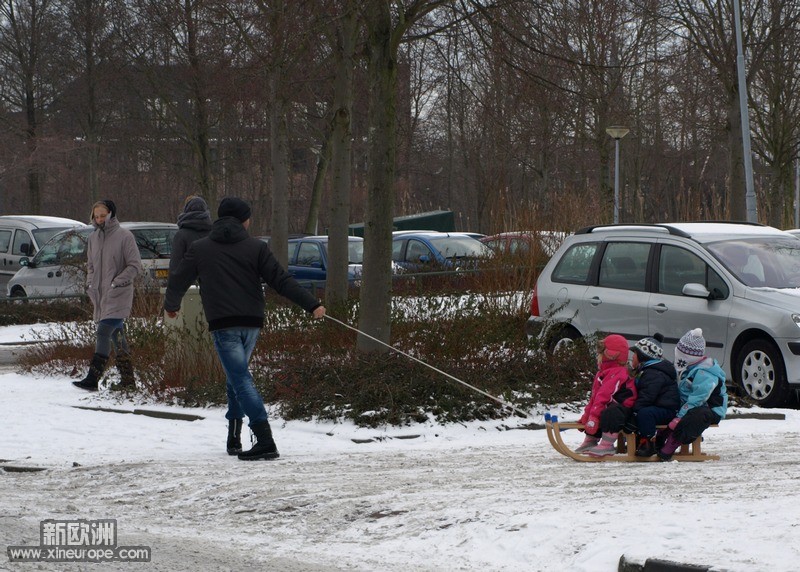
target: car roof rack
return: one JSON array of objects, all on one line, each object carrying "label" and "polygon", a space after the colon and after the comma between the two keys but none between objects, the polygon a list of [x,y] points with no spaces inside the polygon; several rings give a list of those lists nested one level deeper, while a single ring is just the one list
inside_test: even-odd
[{"label": "car roof rack", "polygon": [[692,237],[688,233],[671,225],[666,224],[636,223],[620,223],[618,224],[596,225],[581,228],[575,232],[576,235],[583,234],[589,234],[597,230],[604,230],[608,229],[637,227],[646,228],[654,228],[666,230],[669,234],[688,238]]},{"label": "car roof rack", "polygon": [[[669,224],[657,223],[621,223],[617,224],[595,225],[581,228],[574,234],[589,234],[597,230],[604,230],[606,229],[640,227],[645,228],[658,228],[666,230],[669,234],[687,238],[691,238],[691,235],[681,229]],[[767,226],[757,222],[739,221],[711,220],[701,220],[699,221],[686,221],[687,223],[696,224],[732,224],[747,225],[761,227]]]}]

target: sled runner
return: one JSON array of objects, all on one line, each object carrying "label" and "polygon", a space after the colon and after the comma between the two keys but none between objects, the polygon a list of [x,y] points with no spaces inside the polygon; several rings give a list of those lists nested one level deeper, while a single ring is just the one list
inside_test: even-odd
[{"label": "sled runner", "polygon": [[[559,422],[557,416],[545,414],[545,426],[550,444],[561,454],[581,462],[650,462],[659,461],[658,456],[644,457],[635,457],[636,439],[635,434],[620,432],[617,444],[617,454],[601,457],[594,457],[587,454],[577,453],[573,450],[563,441],[561,433],[569,429],[582,429],[584,424],[573,422]],[[720,456],[703,453],[701,449],[702,435],[692,443],[681,447],[672,457],[673,460],[696,462],[710,460],[719,460]]]}]

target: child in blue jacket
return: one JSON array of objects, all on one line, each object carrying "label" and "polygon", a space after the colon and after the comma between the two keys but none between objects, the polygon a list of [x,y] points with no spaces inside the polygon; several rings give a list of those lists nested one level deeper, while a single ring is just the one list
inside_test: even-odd
[{"label": "child in blue jacket", "polygon": [[657,454],[662,461],[669,461],[680,445],[691,443],[696,439],[711,425],[719,423],[726,415],[728,399],[726,388],[726,375],[715,359],[705,356],[706,342],[699,327],[686,333],[679,341],[675,349],[675,365],[679,374],[678,387],[681,400],[681,405],[676,415],[668,425],[670,432],[664,444]]}]

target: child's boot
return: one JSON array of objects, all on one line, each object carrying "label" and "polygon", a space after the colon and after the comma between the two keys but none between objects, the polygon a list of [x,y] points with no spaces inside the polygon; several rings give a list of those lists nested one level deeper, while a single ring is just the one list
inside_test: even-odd
[{"label": "child's boot", "polygon": [[575,449],[575,452],[582,453],[597,446],[601,438],[589,435],[586,435],[581,445]]},{"label": "child's boot", "polygon": [[670,434],[667,438],[663,446],[657,453],[658,456],[661,461],[670,461],[673,455],[677,449],[681,446],[681,442],[675,438],[674,434]]},{"label": "child's boot", "polygon": [[614,455],[616,452],[616,444],[618,433],[603,433],[600,443],[596,446],[586,451],[587,454],[594,457],[601,457]]},{"label": "child's boot", "polygon": [[635,453],[635,457],[650,457],[656,454],[655,444],[652,438],[642,437],[639,440],[638,446]]}]

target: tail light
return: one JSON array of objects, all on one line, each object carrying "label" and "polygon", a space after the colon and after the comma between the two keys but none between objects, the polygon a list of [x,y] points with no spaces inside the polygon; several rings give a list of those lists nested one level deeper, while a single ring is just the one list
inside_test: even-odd
[{"label": "tail light", "polygon": [[530,312],[531,316],[535,316],[540,317],[537,289],[535,285],[533,289],[533,294],[530,308]]}]

